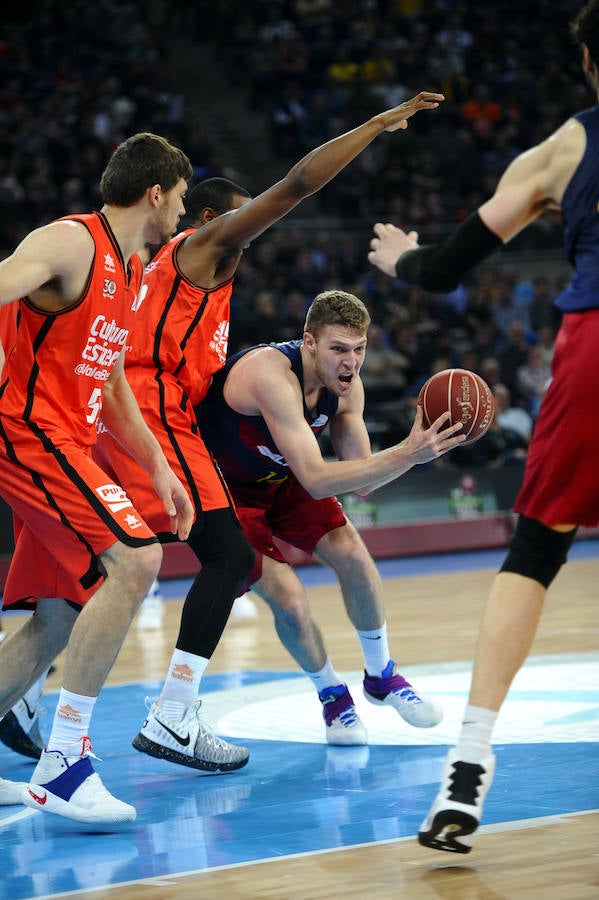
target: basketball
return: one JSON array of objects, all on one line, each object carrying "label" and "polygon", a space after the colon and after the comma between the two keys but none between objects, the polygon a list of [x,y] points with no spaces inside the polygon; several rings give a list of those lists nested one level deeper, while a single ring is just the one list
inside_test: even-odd
[{"label": "basketball", "polygon": [[493,394],[485,381],[473,371],[457,368],[440,371],[427,380],[420,390],[418,402],[423,407],[423,423],[427,429],[440,415],[449,410],[451,417],[447,427],[461,421],[464,429],[457,433],[466,435],[467,440],[460,444],[461,447],[468,446],[482,437],[489,428],[493,420],[495,407]]}]

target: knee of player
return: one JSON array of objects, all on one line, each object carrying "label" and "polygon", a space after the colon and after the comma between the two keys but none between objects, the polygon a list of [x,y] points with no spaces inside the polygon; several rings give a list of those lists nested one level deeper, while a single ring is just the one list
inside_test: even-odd
[{"label": "knee of player", "polygon": [[378,579],[375,563],[361,539],[356,535],[345,542],[342,553],[338,556],[334,566],[335,571],[340,581],[356,587],[362,587],[366,584],[370,585]]},{"label": "knee of player", "polygon": [[233,559],[240,578],[245,578],[249,575],[253,568],[256,560],[256,555],[254,550],[245,536],[242,532],[234,553]]},{"label": "knee of player", "polygon": [[520,515],[509,543],[509,550],[500,571],[518,574],[535,580],[544,587],[548,588],[565,562],[576,533],[576,528],[563,532],[557,531],[532,518]]},{"label": "knee of player", "polygon": [[310,615],[303,589],[300,584],[297,588],[289,587],[271,596],[268,601],[276,621],[287,630],[292,630],[299,633],[305,631],[310,619]]},{"label": "knee of player", "polygon": [[146,594],[155,578],[158,576],[163,556],[162,546],[159,541],[139,547],[133,548],[127,547],[124,553],[120,555],[119,562],[120,571],[118,575],[127,579],[127,583],[132,586],[137,586],[142,598]]}]

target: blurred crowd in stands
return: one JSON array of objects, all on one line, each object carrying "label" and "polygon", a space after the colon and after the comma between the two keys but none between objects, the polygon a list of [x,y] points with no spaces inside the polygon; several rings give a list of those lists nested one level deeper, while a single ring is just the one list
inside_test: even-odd
[{"label": "blurred crowd in stands", "polygon": [[[184,148],[194,164],[195,178],[229,173],[214,167],[215,148],[226,165],[227,147],[215,147],[197,117],[185,116],[194,81],[170,69],[169,41],[190,41],[191,56],[209,43],[221,65],[213,74],[237,88],[251,114],[265,121],[265,166],[249,190],[268,186],[268,160],[289,164],[315,146],[423,89],[441,90],[447,98],[439,110],[419,114],[404,134],[382,136],[315,198],[317,219],[309,229],[290,221],[265,233],[246,253],[236,280],[230,349],[301,336],[306,307],[318,291],[334,286],[355,292],[366,301],[373,318],[364,373],[373,441],[384,445],[408,433],[420,384],[434,371],[454,365],[476,370],[493,386],[499,413],[487,437],[451,457],[454,462],[498,466],[519,460],[524,455],[547,380],[558,320],[552,303],[566,275],[547,272],[528,274],[497,256],[450,296],[434,296],[406,287],[375,271],[366,261],[372,223],[388,220],[418,230],[423,240],[435,240],[489,196],[504,168],[521,150],[541,140],[570,115],[590,102],[564,27],[575,10],[570,0],[497,0],[489,5],[463,0],[223,0],[171,0],[97,0],[92,6],[83,0],[39,0],[32,6],[13,6],[3,21],[0,49],[0,259],[32,228],[66,213],[99,208],[98,177],[113,149],[129,134],[147,129],[163,134]],[[520,235],[515,249],[551,251],[561,246],[561,220],[549,213]]]}]

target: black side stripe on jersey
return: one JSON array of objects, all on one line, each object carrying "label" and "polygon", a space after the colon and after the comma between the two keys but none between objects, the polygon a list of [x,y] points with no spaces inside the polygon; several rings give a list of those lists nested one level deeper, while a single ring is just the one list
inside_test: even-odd
[{"label": "black side stripe on jersey", "polygon": [[186,363],[186,359],[184,354],[185,348],[191,336],[195,330],[202,317],[208,302],[210,296],[209,292],[206,292],[199,307],[188,328],[180,345],[182,353],[181,361],[174,372],[175,378]]},{"label": "black side stripe on jersey", "polygon": [[135,538],[122,528],[110,514],[95,492],[80,476],[77,470],[69,461],[62,452],[34,422],[27,422],[29,426],[39,439],[47,453],[51,454],[65,474],[76,487],[101,520],[109,527],[116,539],[129,546],[137,547],[154,543],[154,538]]},{"label": "black side stripe on jersey", "polygon": [[[110,528],[116,539],[130,546],[137,547],[153,543],[156,538],[133,538],[119,526],[117,522],[109,515],[97,496],[79,476],[77,471],[36,423],[27,419],[26,424],[42,445],[47,453],[51,454],[68,478],[78,489],[100,518]],[[91,587],[98,579],[100,573],[98,560],[93,549],[85,537],[70,521],[61,509],[39,473],[20,460],[1,423],[0,424],[0,437],[3,441],[8,458],[18,465],[27,475],[31,481],[44,496],[49,507],[54,510],[63,526],[69,529],[90,554],[90,567],[79,579],[84,588]]]},{"label": "black side stripe on jersey", "polygon": [[172,287],[157,325],[154,338],[153,347],[153,361],[157,370],[161,369],[160,356],[160,348],[163,332],[165,327],[169,312],[174,302],[182,279],[181,275],[176,274],[173,280]]},{"label": "black side stripe on jersey", "polygon": [[19,460],[13,446],[7,437],[3,427],[0,422],[0,434],[5,446],[8,458],[18,465],[27,474],[31,481],[45,497],[49,507],[55,511],[62,524],[75,534],[76,538],[88,551],[90,558],[90,564],[88,569],[79,580],[84,588],[89,587],[99,579],[98,563],[92,547],[81,533],[73,527],[57,504],[52,495],[47,489],[39,473],[27,466]]}]

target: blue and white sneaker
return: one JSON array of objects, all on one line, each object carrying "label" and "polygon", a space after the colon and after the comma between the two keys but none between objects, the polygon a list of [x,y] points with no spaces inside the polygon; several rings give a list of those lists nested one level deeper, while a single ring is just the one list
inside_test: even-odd
[{"label": "blue and white sneaker", "polygon": [[104,786],[98,774],[93,770],[90,757],[98,758],[91,751],[91,742],[88,736],[72,745],[73,754],[65,754],[57,750],[44,750],[34,772],[22,802],[34,809],[55,814],[81,822],[100,824],[120,824],[135,821],[136,811],[134,807],[113,797]]},{"label": "blue and white sneaker", "polygon": [[321,691],[318,696],[323,706],[323,717],[325,721],[327,743],[332,745],[351,746],[366,745],[368,739],[367,732],[356,711],[353,699],[346,685],[342,684],[336,686],[328,687]]},{"label": "blue and white sneaker", "polygon": [[395,661],[391,659],[379,678],[364,672],[363,690],[365,698],[370,702],[376,705],[391,705],[407,723],[415,727],[424,728],[429,728],[439,724],[443,717],[443,712],[440,706],[432,700],[419,696],[413,687],[398,671]]}]

